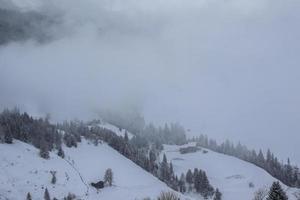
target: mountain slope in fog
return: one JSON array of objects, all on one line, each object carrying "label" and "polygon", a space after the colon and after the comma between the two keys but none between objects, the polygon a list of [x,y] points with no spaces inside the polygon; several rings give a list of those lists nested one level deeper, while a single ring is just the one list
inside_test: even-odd
[{"label": "mountain slope in fog", "polygon": [[[170,145],[164,145],[164,152],[173,165],[175,173],[179,176],[184,173],[189,169],[199,168],[206,171],[208,177],[213,186],[218,187],[223,194],[223,200],[252,200],[257,189],[265,188],[267,192],[273,182],[278,181],[262,169],[252,164],[233,157],[211,151],[203,148],[197,152],[191,153],[181,154],[179,150],[183,147],[191,146],[195,146],[195,143],[190,143],[184,146]],[[285,186],[284,187],[289,196],[289,199],[293,200],[294,196],[293,193],[299,190]],[[251,183],[255,187],[249,187]]]},{"label": "mountain slope in fog", "polygon": [[[45,188],[49,190],[51,198],[55,197],[61,199],[70,192],[74,194],[81,199],[88,199],[93,200],[98,199],[117,200],[122,199],[126,200],[139,199],[146,197],[156,198],[162,190],[170,190],[166,185],[124,157],[107,145],[103,143],[96,146],[84,140],[80,143],[77,148],[64,148],[65,154],[65,159],[60,158],[53,152],[51,152],[49,161],[39,157],[39,150],[28,144],[15,140],[13,144],[0,144],[0,200],[5,199],[14,200],[25,199],[27,192],[30,192],[34,200],[43,199]],[[103,179],[104,173],[107,168],[112,168],[114,175],[113,187],[108,187],[98,192],[92,187],[89,184]],[[57,180],[56,184],[51,184],[51,176],[50,171],[56,171]]]}]

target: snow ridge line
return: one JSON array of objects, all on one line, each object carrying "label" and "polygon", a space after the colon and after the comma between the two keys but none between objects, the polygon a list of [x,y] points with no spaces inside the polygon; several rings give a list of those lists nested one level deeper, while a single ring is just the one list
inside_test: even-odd
[{"label": "snow ridge line", "polygon": [[87,189],[86,190],[86,196],[88,196],[89,192],[89,188],[90,190],[89,186],[84,179],[81,174],[79,170],[75,167],[73,163],[72,163],[68,160],[64,158],[64,159],[76,172],[79,176],[81,180],[81,182],[85,185]]}]

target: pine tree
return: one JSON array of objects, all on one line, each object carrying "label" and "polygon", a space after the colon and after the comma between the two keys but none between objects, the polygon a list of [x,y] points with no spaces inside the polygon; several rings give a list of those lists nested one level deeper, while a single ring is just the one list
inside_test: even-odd
[{"label": "pine tree", "polygon": [[165,153],[163,156],[163,160],[160,167],[160,176],[161,180],[165,182],[169,182],[170,181],[169,178],[169,168],[167,160]]},{"label": "pine tree", "polygon": [[129,140],[128,134],[126,130],[125,132],[125,135],[124,136],[125,142],[128,142]]},{"label": "pine tree", "polygon": [[8,144],[12,144],[13,142],[13,138],[11,132],[7,131],[6,133],[5,131],[4,138],[4,142]]},{"label": "pine tree", "polygon": [[222,194],[219,190],[218,187],[215,192],[215,196],[214,196],[213,200],[221,200],[222,198]]},{"label": "pine tree", "polygon": [[279,182],[277,181],[278,182],[274,182],[271,187],[268,195],[267,200],[288,200],[288,198],[286,194],[283,190]]},{"label": "pine tree", "polygon": [[30,192],[28,192],[27,195],[26,200],[32,200],[32,198]]},{"label": "pine tree", "polygon": [[257,158],[258,160],[257,161],[259,166],[264,167],[265,160],[264,156],[262,152],[262,150],[260,150]]},{"label": "pine tree", "polygon": [[185,193],[186,192],[186,188],[185,179],[186,179],[184,174],[182,173],[178,184],[179,186],[179,190],[181,193]]},{"label": "pine tree", "polygon": [[193,174],[191,170],[189,169],[186,174],[186,182],[189,184],[193,184]]},{"label": "pine tree", "polygon": [[50,195],[47,188],[46,187],[44,194],[44,200],[51,200]]}]

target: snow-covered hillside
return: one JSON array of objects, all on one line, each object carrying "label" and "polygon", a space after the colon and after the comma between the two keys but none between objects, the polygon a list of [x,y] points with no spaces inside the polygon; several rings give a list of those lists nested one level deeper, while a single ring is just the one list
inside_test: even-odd
[{"label": "snow-covered hillside", "polygon": [[[13,144],[0,144],[0,200],[16,200],[25,199],[27,192],[30,192],[34,200],[38,200],[43,199],[44,191],[46,187],[48,188],[51,198],[55,197],[61,199],[70,192],[75,194],[82,199],[97,200],[95,199],[114,200],[120,200],[118,199],[129,200],[140,199],[146,197],[156,198],[162,190],[170,190],[166,185],[127,159],[107,145],[103,143],[95,146],[84,139],[76,148],[64,148],[66,157],[63,159],[57,156],[55,152],[51,152],[49,161],[38,157],[39,150],[28,144],[15,140]],[[112,168],[114,175],[114,186],[105,188],[98,193],[95,189],[88,185],[92,182],[96,182],[103,179],[104,172],[108,168]],[[57,171],[57,182],[55,185],[51,184],[51,176],[50,171]]]},{"label": "snow-covered hillside", "polygon": [[[193,153],[182,154],[178,151],[183,146],[169,145],[164,145],[165,148],[164,152],[169,160],[171,160],[176,174],[186,173],[188,169],[198,168],[206,171],[209,180],[214,187],[218,187],[223,194],[223,200],[252,200],[254,192],[260,188],[269,188],[272,183],[275,179],[262,169],[252,164],[233,157],[211,151],[206,149]],[[294,199],[293,193],[297,190],[295,189],[288,188],[282,184],[289,195],[289,199]],[[186,146],[195,146],[194,142],[184,146]],[[254,184],[253,188],[249,187],[249,182]],[[205,150],[205,153],[202,151]]]}]

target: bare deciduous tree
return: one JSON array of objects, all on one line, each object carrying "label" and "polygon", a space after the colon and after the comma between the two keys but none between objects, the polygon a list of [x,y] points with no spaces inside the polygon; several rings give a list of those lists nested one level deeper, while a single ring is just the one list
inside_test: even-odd
[{"label": "bare deciduous tree", "polygon": [[265,188],[261,188],[257,190],[254,194],[254,196],[253,200],[264,200],[268,193],[267,189]]}]

